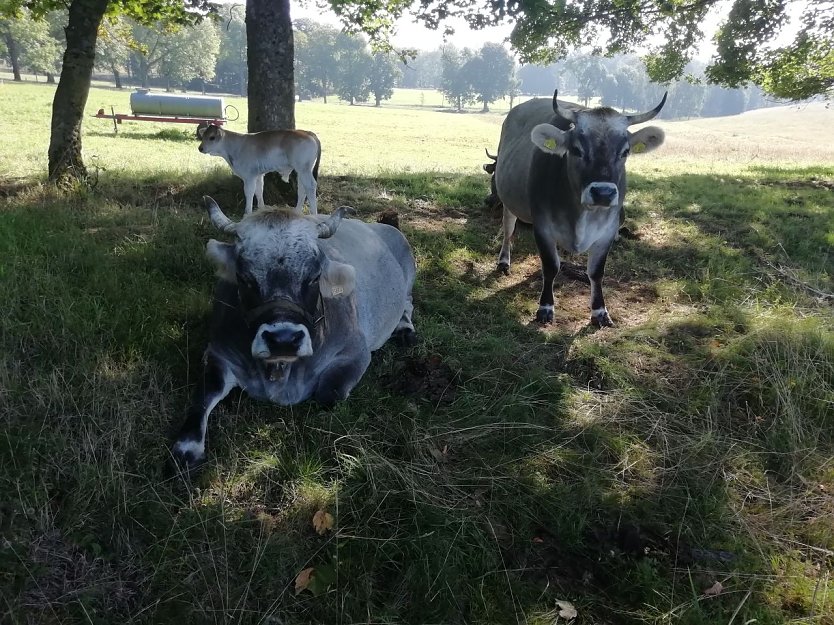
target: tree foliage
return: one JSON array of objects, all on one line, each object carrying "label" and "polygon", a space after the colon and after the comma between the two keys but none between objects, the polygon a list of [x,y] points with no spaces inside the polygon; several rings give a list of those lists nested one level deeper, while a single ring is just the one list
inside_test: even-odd
[{"label": "tree foliage", "polygon": [[485,43],[477,55],[469,60],[464,69],[470,82],[472,91],[475,95],[475,99],[483,104],[483,111],[488,111],[489,104],[509,94],[511,88],[515,63],[512,57],[501,44],[493,43]]},{"label": "tree foliage", "polygon": [[378,52],[374,55],[369,78],[370,82],[369,86],[371,94],[373,94],[376,107],[380,105],[381,101],[389,99],[393,96],[393,90],[398,80],[401,76],[402,72],[396,59],[392,57],[389,53]]},{"label": "tree foliage", "polygon": [[[549,63],[594,42],[594,54],[612,54],[633,51],[661,38],[665,43],[653,46],[645,58],[647,71],[653,80],[664,83],[682,77],[697,48],[705,38],[702,27],[708,15],[721,8],[726,0],[560,0],[552,2],[506,2],[502,0],[375,0],[329,0],[335,11],[347,25],[367,33],[378,47],[387,45],[396,20],[410,11],[418,21],[431,28],[443,28],[450,33],[449,18],[462,18],[471,28],[478,29],[503,23],[514,23],[510,40],[522,63]],[[717,52],[706,71],[709,81],[726,86],[738,86],[753,82],[778,97],[801,99],[817,94],[832,94],[834,83],[834,0],[807,0],[799,31],[788,44],[776,45],[787,23],[788,0],[732,0],[730,13],[716,35]]]}]

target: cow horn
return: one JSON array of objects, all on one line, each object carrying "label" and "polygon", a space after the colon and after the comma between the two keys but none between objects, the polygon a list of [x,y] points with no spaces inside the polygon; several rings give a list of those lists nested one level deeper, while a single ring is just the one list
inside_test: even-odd
[{"label": "cow horn", "polygon": [[557,97],[558,93],[558,89],[554,90],[553,101],[553,109],[556,116],[560,118],[569,123],[575,124],[575,115],[573,110],[565,108],[560,107],[558,101]]},{"label": "cow horn", "polygon": [[318,237],[325,239],[334,235],[343,217],[356,214],[356,210],[349,206],[341,206],[332,213],[330,217],[326,220],[317,224]]},{"label": "cow horn", "polygon": [[485,151],[488,158],[494,161],[497,161],[498,156],[490,154],[487,148],[485,148]]},{"label": "cow horn", "polygon": [[212,222],[220,231],[227,233],[233,233],[236,231],[237,223],[232,221],[224,214],[215,200],[209,196],[203,196],[203,200]]},{"label": "cow horn", "polygon": [[645,113],[626,116],[629,125],[644,123],[652,119],[660,112],[664,105],[668,96],[668,92],[665,92],[661,101],[655,108]]}]

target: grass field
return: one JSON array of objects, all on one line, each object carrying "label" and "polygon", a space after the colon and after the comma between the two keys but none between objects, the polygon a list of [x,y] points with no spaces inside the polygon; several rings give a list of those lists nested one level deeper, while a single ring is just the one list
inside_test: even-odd
[{"label": "grass field", "polygon": [[[663,123],[668,144],[653,154],[631,159],[626,224],[637,237],[619,240],[609,258],[606,297],[616,328],[597,331],[588,327],[588,285],[560,276],[555,323],[543,329],[531,322],[541,280],[531,232],[520,230],[510,276],[494,273],[500,217],[484,208],[483,148],[496,146],[502,115],[300,103],[297,125],[317,131],[324,146],[320,185],[322,211],[351,203],[366,220],[394,208],[418,258],[415,322],[421,342],[409,352],[383,347],[349,400],[328,411],[312,403],[281,409],[235,393],[217,408],[209,425],[209,465],[191,482],[165,472],[170,435],[180,424],[205,344],[213,270],[202,254],[206,239],[216,236],[198,202],[208,192],[237,218],[243,206],[242,186],[222,161],[199,154],[190,129],[125,123],[116,137],[107,121],[86,119],[85,150],[93,185],[60,192],[43,183],[52,89],[45,85],[4,83],[0,88],[5,140],[0,156],[0,432],[0,623],[505,624],[554,625],[568,622],[563,601],[573,604],[576,624],[834,624],[834,335],[831,328],[834,285],[834,113],[820,106],[771,110],[726,119]],[[87,112],[111,105],[126,113],[128,94],[94,88]],[[320,509],[334,516],[333,528],[318,535],[311,520]],[[312,566],[315,583],[296,594],[295,577]]]}]

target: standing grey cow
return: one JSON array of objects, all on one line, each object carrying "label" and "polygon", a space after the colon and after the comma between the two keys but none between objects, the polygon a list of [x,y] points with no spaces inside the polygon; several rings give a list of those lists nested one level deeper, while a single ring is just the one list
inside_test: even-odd
[{"label": "standing grey cow", "polygon": [[242,134],[223,129],[215,125],[210,125],[202,131],[198,130],[198,136],[201,140],[198,150],[202,153],[220,156],[225,159],[236,175],[244,181],[245,210],[247,214],[252,212],[255,197],[257,196],[259,208],[265,206],[263,197],[264,175],[270,172],[279,172],[284,182],[288,182],[292,170],[297,171],[298,189],[296,212],[302,214],[305,200],[309,201],[310,214],[317,214],[317,180],[321,154],[321,145],[317,136],[310,131],[281,129],[247,134]]},{"label": "standing grey cow", "polygon": [[242,387],[251,397],[281,405],[293,405],[311,398],[325,405],[347,398],[369,365],[372,353],[394,335],[411,344],[415,339],[411,290],[415,275],[415,263],[409,244],[398,229],[384,224],[342,218],[353,208],[341,207],[330,216],[299,216],[288,210],[272,209],[250,214],[236,224],[226,217],[212,198],[204,198],[214,225],[224,232],[236,234],[235,243],[207,242],[207,255],[218,267],[218,280],[215,290],[210,342],[205,353],[202,377],[172,451],[176,463],[189,469],[204,460],[208,417],[213,408],[235,387]]},{"label": "standing grey cow", "polygon": [[536,320],[541,323],[552,322],[554,308],[553,281],[561,266],[556,244],[573,253],[589,252],[587,270],[591,285],[591,323],[600,326],[613,326],[603,300],[602,281],[606,259],[623,217],[623,202],[626,190],[625,162],[629,154],[652,151],[664,142],[664,132],[658,127],[646,127],[632,133],[628,126],[648,121],[657,115],[665,103],[666,97],[651,111],[636,115],[623,115],[608,107],[590,109],[559,102],[555,91],[552,100],[532,99],[513,108],[503,123],[498,153],[492,181],[493,191],[503,205],[503,241],[497,265],[505,274],[509,271],[511,238],[518,218],[532,225],[542,265],[543,284]]}]

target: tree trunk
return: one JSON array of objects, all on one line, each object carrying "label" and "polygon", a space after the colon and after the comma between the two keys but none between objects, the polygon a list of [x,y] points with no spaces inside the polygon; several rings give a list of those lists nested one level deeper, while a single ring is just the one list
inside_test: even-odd
[{"label": "tree trunk", "polygon": [[5,32],[3,37],[12,66],[13,72],[13,81],[22,81],[19,58],[20,53],[17,42],[9,32]]},{"label": "tree trunk", "polygon": [[117,69],[113,68],[112,70],[114,77],[115,85],[117,89],[122,89],[123,87],[121,80],[120,72]]},{"label": "tree trunk", "polygon": [[108,4],[108,0],[73,0],[69,8],[68,24],[65,29],[67,43],[63,59],[63,67],[53,101],[50,143],[48,153],[49,180],[57,181],[68,178],[82,179],[87,173],[82,158],[81,129],[84,110],[89,92],[95,58],[95,49],[99,27]]},{"label": "tree trunk", "polygon": [[484,99],[483,104],[482,112],[485,113],[489,112],[488,102],[485,100]]},{"label": "tree trunk", "polygon": [[247,51],[249,73],[248,104],[249,119],[248,132],[255,132],[274,129],[295,129],[294,108],[295,98],[294,75],[294,43],[289,0],[247,0],[246,9]]},{"label": "tree trunk", "polygon": [[380,107],[381,101],[381,96],[379,95],[375,95],[375,105],[376,107]]},{"label": "tree trunk", "polygon": [[46,75],[46,81],[48,84],[52,84],[56,83],[54,74],[47,72]]}]

